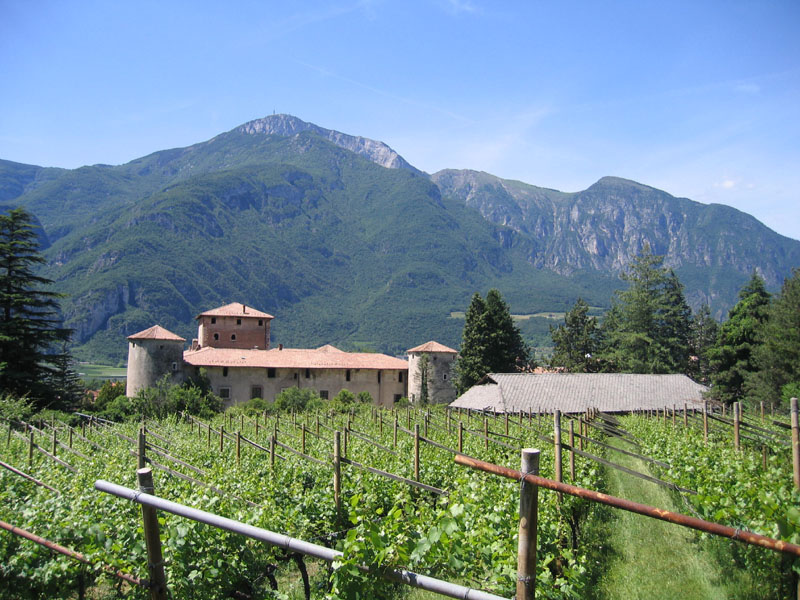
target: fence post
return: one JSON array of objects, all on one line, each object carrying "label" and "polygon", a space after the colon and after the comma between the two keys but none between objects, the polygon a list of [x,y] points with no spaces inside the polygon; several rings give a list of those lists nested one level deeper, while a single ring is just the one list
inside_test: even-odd
[{"label": "fence post", "polygon": [[393,432],[393,446],[396,450],[397,446],[397,442],[398,422],[398,415],[395,411],[394,417]]},{"label": "fence post", "polygon": [[241,466],[240,465],[241,456],[240,452],[241,444],[241,431],[237,429],[236,442],[236,453],[237,467]]},{"label": "fence post", "polygon": [[138,459],[138,469],[142,469],[146,467],[146,443],[145,432],[144,428],[140,427],[138,434],[138,451],[137,455]]},{"label": "fence post", "polygon": [[219,452],[221,453],[223,452],[224,436],[224,424],[220,425],[219,447]]},{"label": "fence post", "polygon": [[306,428],[304,424],[302,424],[301,427],[301,445],[302,451],[305,455],[306,451]]},{"label": "fence post", "polygon": [[414,477],[415,481],[419,481],[419,445],[420,447],[419,425],[415,423],[414,430],[414,461],[413,465],[414,473]]},{"label": "fence post", "polygon": [[509,421],[508,412],[504,412],[505,428],[505,435],[508,436],[509,434]]},{"label": "fence post", "polygon": [[704,400],[703,411],[703,423],[704,443],[708,443],[708,402]]},{"label": "fence post", "polygon": [[791,398],[790,402],[791,410],[792,444],[793,468],[793,477],[795,487],[800,490],[800,434],[798,430],[798,398]]},{"label": "fence post", "polygon": [[337,520],[339,519],[341,510],[341,478],[340,455],[340,432],[335,430],[334,435],[333,464],[334,476],[334,498]]},{"label": "fence post", "polygon": [[463,433],[464,429],[463,422],[459,421],[458,436],[458,449],[459,453],[463,453]]},{"label": "fence post", "polygon": [[688,408],[687,403],[684,403],[683,417],[684,423],[684,428],[688,430]]},{"label": "fence post", "polygon": [[[561,482],[563,481],[562,474],[562,459],[561,452],[562,448],[561,441],[561,411],[557,409],[554,412],[554,427],[555,475],[556,481]],[[559,498],[561,498],[561,494],[559,492]]]},{"label": "fence post", "polygon": [[[520,489],[520,514],[518,544],[518,572],[516,588],[516,600],[533,600],[535,597],[537,557],[538,497],[538,487],[523,480]],[[521,471],[526,474],[539,475],[539,459],[540,451],[536,449],[521,449]]]},{"label": "fence post", "polygon": [[69,439],[68,444],[71,449],[73,446],[73,431],[72,427],[69,427],[68,432],[68,437]]},{"label": "fence post", "polygon": [[569,421],[569,438],[570,454],[569,458],[570,462],[570,480],[574,485],[575,479],[575,464],[574,441],[574,423],[571,418]]},{"label": "fence post", "polygon": [[733,417],[734,427],[733,434],[734,448],[739,451],[740,447],[740,413],[739,409],[740,403],[738,402],[734,402],[732,407],[733,411]]},{"label": "fence post", "polygon": [[489,445],[488,428],[488,416],[484,415],[484,430],[485,444],[485,448],[488,452]]},{"label": "fence post", "polygon": [[53,429],[52,444],[52,453],[54,457],[57,455],[57,440],[56,431],[57,430]]},{"label": "fence post", "polygon": [[[159,527],[156,509],[142,504],[142,514],[148,561],[148,568],[150,583],[150,600],[167,600],[167,595],[166,577],[164,571],[164,562],[162,553]],[[142,468],[137,470],[137,476],[140,492],[154,495],[154,486],[151,468]]]},{"label": "fence post", "polygon": [[35,444],[34,437],[34,431],[32,426],[29,431],[29,437],[28,460],[28,465],[31,466],[33,461],[33,457]]}]

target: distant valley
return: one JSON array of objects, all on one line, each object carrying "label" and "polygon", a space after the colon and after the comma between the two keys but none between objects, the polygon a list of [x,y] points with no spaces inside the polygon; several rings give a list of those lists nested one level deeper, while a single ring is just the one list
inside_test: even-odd
[{"label": "distant valley", "polygon": [[42,272],[69,296],[61,303],[66,321],[75,331],[75,355],[81,358],[115,363],[126,359],[126,336],[157,323],[191,340],[196,333],[193,317],[209,308],[237,300],[273,314],[273,342],[291,346],[332,345],[397,353],[430,339],[458,347],[463,320],[456,315],[465,309],[472,292],[499,287],[515,314],[529,316],[516,322],[533,344],[546,343],[550,318],[542,313],[565,311],[580,295],[595,307],[608,307],[613,290],[621,285],[618,274],[647,241],[678,272],[693,307],[708,301],[717,316],[723,316],[754,269],[775,289],[800,261],[800,242],[778,235],[749,215],[723,205],[704,205],[625,179],[606,177],[582,192],[564,193],[475,171],[445,170],[429,175],[418,170],[382,142],[328,130],[285,114],[256,120],[189,147],[160,151],[119,166],[95,165],[72,170],[39,167],[0,160],[0,204],[6,207],[25,205],[43,225],[42,243],[48,263]]}]

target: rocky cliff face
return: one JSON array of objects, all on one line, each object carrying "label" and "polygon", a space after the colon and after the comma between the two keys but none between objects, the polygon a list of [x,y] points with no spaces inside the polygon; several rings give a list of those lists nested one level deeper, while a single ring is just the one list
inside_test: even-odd
[{"label": "rocky cliff face", "polygon": [[353,136],[336,131],[326,129],[299,119],[290,115],[279,114],[248,122],[238,128],[238,132],[254,135],[258,134],[291,137],[305,131],[311,131],[332,142],[338,146],[362,156],[377,164],[387,168],[412,170],[410,171],[419,172],[387,145],[381,142],[358,136]]},{"label": "rocky cliff face", "polygon": [[662,191],[625,179],[605,177],[586,190],[575,193],[565,193],[506,180],[481,172],[446,170],[430,176],[445,195],[459,199],[477,210],[490,222],[510,228],[514,232],[511,244],[524,247],[530,264],[566,275],[582,270],[621,272],[647,242],[655,253],[665,255],[665,264],[676,269],[691,270],[722,267],[745,275],[757,270],[771,286],[779,286],[788,266],[800,264],[800,253],[797,242],[778,235],[749,215],[722,205],[705,205],[686,199],[674,197]]}]

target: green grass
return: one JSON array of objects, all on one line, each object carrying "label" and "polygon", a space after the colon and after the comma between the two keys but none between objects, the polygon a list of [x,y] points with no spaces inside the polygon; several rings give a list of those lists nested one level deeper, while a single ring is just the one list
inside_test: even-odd
[{"label": "green grass", "polygon": [[[624,511],[615,511],[608,541],[610,548],[607,570],[599,583],[598,597],[608,600],[662,599],[667,600],[678,598],[682,600],[726,598],[731,596],[722,582],[722,574],[715,560],[706,551],[693,532],[680,526]],[[681,507],[676,505],[670,492],[651,483],[610,468],[606,471],[609,494],[681,513]],[[648,472],[646,465],[638,459],[614,453],[612,460],[641,472]],[[612,444],[620,444],[619,440],[611,440]]]},{"label": "green grass", "polygon": [[76,369],[80,377],[85,380],[125,379],[127,372],[125,367],[116,367],[105,365],[96,364],[80,363]]}]

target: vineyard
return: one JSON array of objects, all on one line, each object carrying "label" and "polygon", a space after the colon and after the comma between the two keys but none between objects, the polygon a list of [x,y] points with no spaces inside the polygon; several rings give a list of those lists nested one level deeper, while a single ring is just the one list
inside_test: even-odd
[{"label": "vineyard", "polygon": [[[81,561],[19,536],[0,532],[0,598],[146,598],[148,572],[141,506],[95,490],[97,479],[136,489],[139,461],[153,469],[156,496],[343,552],[331,565],[187,519],[159,513],[167,585],[172,598],[392,598],[415,593],[375,575],[398,566],[510,599],[517,585],[517,539],[520,482],[489,475],[456,463],[453,456],[459,453],[497,465],[518,469],[521,448],[541,447],[539,475],[593,490],[605,491],[604,475],[621,452],[646,459],[649,473],[629,473],[670,489],[689,515],[793,543],[800,543],[800,496],[793,484],[791,440],[787,426],[766,416],[730,417],[677,411],[616,417],[602,414],[562,419],[557,429],[552,414],[495,415],[450,411],[444,408],[387,410],[364,406],[347,413],[311,411],[291,414],[246,413],[235,409],[208,422],[183,414],[157,421],[112,423],[77,415],[73,421],[8,422],[1,458],[0,520],[77,553]],[[608,518],[608,509],[585,499],[543,491],[539,492],[536,591],[539,598],[589,598],[604,569],[596,523]],[[741,598],[793,597],[798,562],[790,555],[698,533],[699,544],[709,546],[727,561]]]}]

